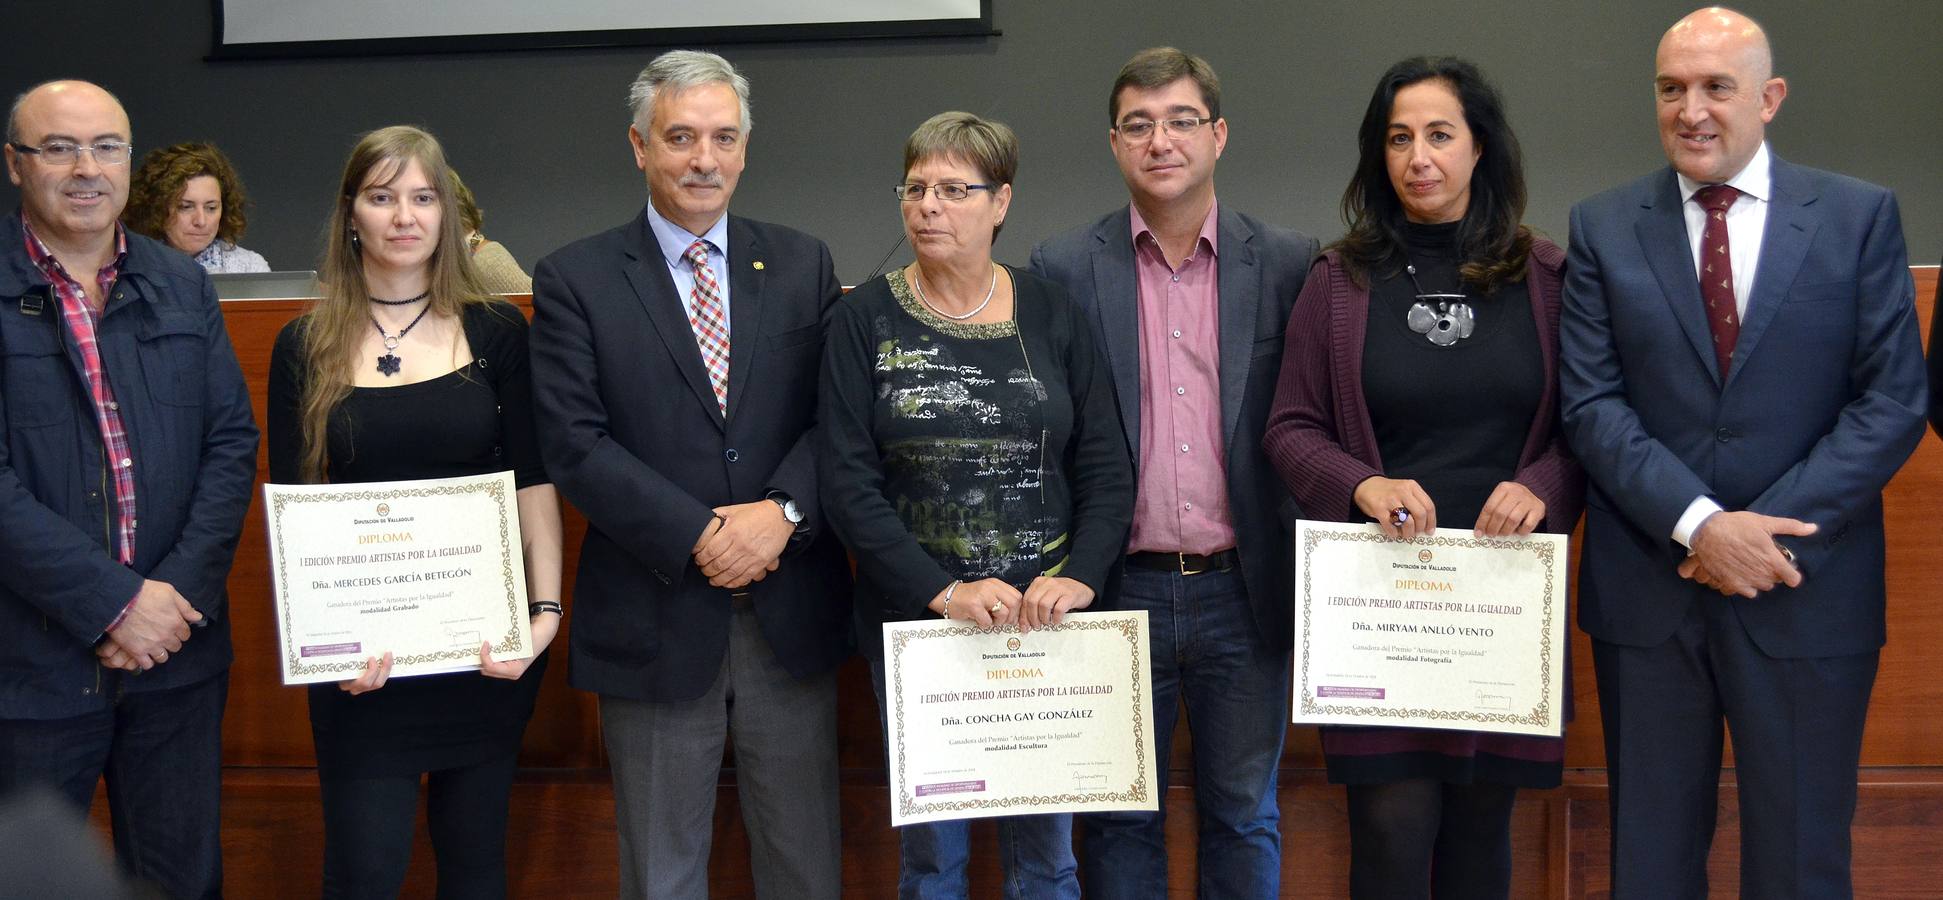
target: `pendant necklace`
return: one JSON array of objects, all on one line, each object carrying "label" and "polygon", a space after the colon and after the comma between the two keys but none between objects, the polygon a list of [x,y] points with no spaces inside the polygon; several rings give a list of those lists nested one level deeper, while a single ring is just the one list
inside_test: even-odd
[{"label": "pendant necklace", "polygon": [[[377,370],[385,376],[391,376],[400,372],[401,360],[395,353],[403,337],[423,319],[430,307],[429,302],[408,325],[395,335],[387,334],[374,315],[370,317],[373,325],[379,332],[387,352],[377,358]],[[398,303],[395,301],[377,301],[383,303]]]},{"label": "pendant necklace", "polygon": [[962,314],[950,314],[930,303],[923,290],[920,278],[914,274],[912,279],[918,298],[923,305],[938,315],[948,319],[961,322],[974,317],[986,308],[994,296],[996,284],[997,267],[994,263],[991,282],[984,300],[969,312]]},{"label": "pendant necklace", "polygon": [[1433,344],[1440,347],[1450,347],[1473,334],[1476,326],[1476,314],[1472,306],[1466,302],[1468,296],[1461,292],[1426,293],[1418,280],[1416,267],[1406,259],[1405,271],[1408,275],[1415,291],[1415,301],[1406,313],[1406,322],[1412,331],[1424,335]]}]

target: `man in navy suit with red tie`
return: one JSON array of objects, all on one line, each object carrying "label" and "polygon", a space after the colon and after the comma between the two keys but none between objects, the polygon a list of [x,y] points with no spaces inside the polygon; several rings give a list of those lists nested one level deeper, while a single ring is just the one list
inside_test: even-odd
[{"label": "man in navy suit with red tie", "polygon": [[1912,452],[1924,428],[1925,376],[1898,208],[1889,190],[1785,162],[1770,152],[1763,134],[1787,94],[1760,26],[1737,12],[1710,7],[1675,23],[1658,46],[1655,83],[1661,139],[1671,167],[1583,202],[1572,212],[1560,364],[1564,427],[1591,480],[1580,581],[1580,623],[1591,634],[1611,782],[1613,897],[1704,898],[1725,722],[1733,733],[1742,828],[1740,888],[1744,897],[1850,897],[1849,838],[1864,717],[1885,635],[1882,488]]}]

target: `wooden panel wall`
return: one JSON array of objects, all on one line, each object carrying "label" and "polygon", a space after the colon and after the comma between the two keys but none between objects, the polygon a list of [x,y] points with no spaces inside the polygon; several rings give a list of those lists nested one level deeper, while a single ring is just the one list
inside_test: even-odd
[{"label": "wooden panel wall", "polygon": [[[1943,646],[1943,606],[1930,601],[1943,573],[1933,509],[1943,500],[1943,445],[1932,434],[1888,488],[1890,626],[1865,737],[1862,800],[1855,827],[1858,896],[1935,896],[1943,871],[1934,836],[1943,819],[1943,703],[1943,679],[1934,678],[1938,648]],[[252,508],[230,584],[237,653],[225,730],[225,835],[230,891],[235,896],[315,896],[321,862],[321,831],[311,744],[301,689],[280,686],[261,505]],[[525,739],[510,850],[516,896],[614,896],[616,875],[613,813],[594,699],[566,687],[564,654],[558,654]],[[1605,788],[1598,709],[1586,638],[1573,633],[1575,719],[1568,732],[1568,785],[1555,791],[1526,795],[1516,814],[1518,897],[1606,897]],[[846,897],[894,897],[896,843],[888,822],[881,732],[864,668],[853,659],[840,676]],[[1283,761],[1284,897],[1344,897],[1347,847],[1341,790],[1325,784],[1314,730],[1291,728]],[[226,302],[225,314],[261,423],[269,353],[277,330],[303,308],[298,301]],[[1175,786],[1168,798],[1172,896],[1193,896],[1192,751],[1183,734],[1170,761]],[[725,770],[716,819],[715,897],[752,896],[731,771]],[[1735,808],[1730,787],[1722,790],[1721,829],[1711,866],[1717,896],[1734,896]],[[430,850],[421,827],[407,896],[431,896]],[[1934,266],[1914,269],[1925,337],[1938,278]],[[997,874],[992,854],[977,853],[974,896],[995,895]],[[585,522],[568,509],[568,559],[577,551]],[[979,846],[992,847],[989,823],[978,828]]]}]

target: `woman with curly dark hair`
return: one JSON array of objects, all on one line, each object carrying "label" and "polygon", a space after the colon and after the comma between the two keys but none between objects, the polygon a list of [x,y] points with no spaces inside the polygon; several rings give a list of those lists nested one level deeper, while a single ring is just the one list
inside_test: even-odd
[{"label": "woman with curly dark hair", "polygon": [[205,143],[180,143],[148,152],[134,175],[123,219],[128,229],[163,242],[191,256],[210,273],[267,272],[271,268],[261,255],[236,245],[247,228],[247,198],[243,185],[232,164],[214,145]]}]

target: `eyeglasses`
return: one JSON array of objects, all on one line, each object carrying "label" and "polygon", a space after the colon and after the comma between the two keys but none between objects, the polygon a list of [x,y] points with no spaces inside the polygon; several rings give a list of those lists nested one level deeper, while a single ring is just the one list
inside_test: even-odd
[{"label": "eyeglasses", "polygon": [[923,199],[927,191],[934,192],[941,200],[960,201],[967,199],[974,190],[992,190],[994,186],[986,184],[972,184],[961,182],[944,182],[933,185],[928,185],[917,183],[905,183],[894,186],[893,191],[901,202],[917,202]]},{"label": "eyeglasses", "polygon": [[107,140],[97,142],[91,145],[82,145],[67,141],[49,141],[38,147],[16,142],[8,142],[17,152],[37,156],[46,164],[52,166],[66,166],[76,164],[81,153],[88,152],[98,166],[114,166],[126,164],[132,156],[132,144],[127,142]]},{"label": "eyeglasses", "polygon": [[1162,126],[1170,138],[1183,139],[1191,137],[1202,126],[1216,120],[1212,118],[1194,117],[1177,117],[1157,121],[1140,119],[1126,122],[1114,126],[1114,130],[1127,142],[1140,143],[1150,140],[1155,132],[1156,125]]}]

